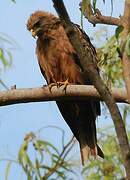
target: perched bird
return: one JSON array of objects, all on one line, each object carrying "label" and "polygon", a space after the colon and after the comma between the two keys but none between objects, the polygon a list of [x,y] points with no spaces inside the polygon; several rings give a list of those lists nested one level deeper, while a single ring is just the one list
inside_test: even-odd
[{"label": "perched bird", "polygon": [[[41,71],[43,75],[46,80],[48,85],[51,85],[52,83],[59,84],[65,84],[65,87],[68,83],[73,84],[85,85],[92,83],[84,72],[81,65],[80,60],[69,40],[61,23],[59,18],[50,13],[42,11],[35,11],[29,18],[27,24],[27,29],[31,32],[33,37],[37,37],[37,43],[36,52]],[[56,101],[57,105],[64,119],[70,128],[80,145],[80,150],[81,154],[82,164],[88,159],[89,155],[98,156],[104,157],[103,152],[97,144],[96,127],[96,118],[100,113],[100,106],[99,101],[92,100],[88,100],[84,101],[75,99],[71,101]],[[78,27],[80,26],[75,25],[80,37],[84,39],[85,44],[90,50],[93,56],[96,56],[96,52],[95,49],[91,43],[88,36]]]}]

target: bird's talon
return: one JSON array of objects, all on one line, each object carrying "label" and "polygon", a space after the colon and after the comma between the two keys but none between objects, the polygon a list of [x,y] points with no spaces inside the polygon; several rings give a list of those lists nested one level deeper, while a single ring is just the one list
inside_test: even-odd
[{"label": "bird's talon", "polygon": [[58,89],[60,87],[58,82],[54,83],[52,83],[48,85],[49,90],[52,94],[51,88],[52,89],[53,86],[56,86]]},{"label": "bird's talon", "polygon": [[49,90],[52,94],[52,92],[51,90],[53,86],[57,86],[55,87],[59,88],[63,85],[64,85],[63,90],[64,91],[66,92],[67,86],[67,85],[71,83],[68,82],[68,78],[65,82],[61,82],[57,81],[56,83],[52,83],[48,85]]},{"label": "bird's talon", "polygon": [[70,84],[68,80],[68,79],[64,82],[57,82],[61,88],[62,84],[63,86],[64,84],[63,91],[65,91],[66,94],[67,85]]},{"label": "bird's talon", "polygon": [[48,85],[48,86],[50,93],[52,93],[51,88],[52,90],[52,87],[56,85],[56,83],[52,83]]}]

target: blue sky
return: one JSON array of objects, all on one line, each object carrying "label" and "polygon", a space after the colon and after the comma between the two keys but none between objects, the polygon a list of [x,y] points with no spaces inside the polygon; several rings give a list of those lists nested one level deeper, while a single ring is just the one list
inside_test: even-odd
[{"label": "blue sky", "polygon": [[[11,37],[18,43],[19,47],[15,50],[12,51],[13,55],[13,64],[11,68],[6,70],[2,72],[1,76],[4,81],[9,87],[16,84],[17,88],[21,88],[36,87],[42,86],[45,82],[40,72],[35,53],[35,40],[32,38],[30,33],[26,30],[26,26],[27,20],[31,13],[37,10],[43,10],[51,12],[56,14],[52,4],[51,0],[46,1],[40,0],[31,0],[25,1],[21,0],[17,0],[16,5],[9,0],[1,0],[0,15],[0,33],[8,34]],[[71,136],[71,132],[66,124],[63,120],[54,102],[37,103],[23,104],[1,107],[0,112],[0,157],[6,157],[8,153],[13,157],[17,156],[18,149],[23,141],[24,136],[31,131],[35,132],[39,129],[44,126],[50,125],[54,125],[60,127],[64,129],[66,133],[66,140]],[[65,0],[65,4],[67,8],[72,21],[76,23],[80,24],[80,12],[78,9],[79,0],[73,0],[69,1]],[[54,131],[56,130],[48,129],[47,128],[41,136],[51,141],[57,146],[60,139],[59,134]],[[123,4],[123,0],[118,0],[118,6],[115,4],[113,13],[116,17],[122,14]],[[85,26],[84,26],[87,33],[92,36],[96,30],[100,29],[101,26],[99,25],[95,28],[91,25],[85,21],[84,22]],[[100,1],[99,5],[105,15],[110,15],[111,9],[109,1],[107,3],[105,7],[101,2],[101,0]],[[5,165],[4,163],[0,163],[0,179],[4,180],[4,173]],[[19,174],[14,172],[14,168],[11,173],[10,179],[15,180],[19,178]],[[98,121],[98,125],[101,126],[106,123],[103,115]],[[115,29],[109,26],[108,35],[110,35]],[[25,176],[21,179],[24,180]]]}]

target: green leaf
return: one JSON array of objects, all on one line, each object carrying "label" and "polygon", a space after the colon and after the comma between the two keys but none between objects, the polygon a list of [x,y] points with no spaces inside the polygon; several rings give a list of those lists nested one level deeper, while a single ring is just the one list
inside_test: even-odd
[{"label": "green leaf", "polygon": [[82,28],[83,30],[83,17],[85,9],[87,2],[87,0],[82,0],[82,4],[81,13],[81,21],[80,19],[81,23],[80,22]]},{"label": "green leaf", "polygon": [[36,140],[33,144],[34,147],[36,151],[38,151],[40,155],[40,161],[42,164],[43,160],[43,152],[42,152],[44,149],[45,148],[40,145],[42,144],[37,143],[37,142]]},{"label": "green leaf", "polygon": [[28,167],[32,169],[33,168],[33,164],[29,157],[27,153],[26,152],[23,156],[23,158],[25,165],[30,166]]},{"label": "green leaf", "polygon": [[86,11],[88,16],[90,16],[92,14],[92,10],[91,1],[89,0],[82,0],[82,4],[81,13],[81,26],[83,30],[83,16],[85,11]]},{"label": "green leaf", "polygon": [[126,41],[125,50],[126,53],[129,58],[130,56],[130,33],[127,37]]},{"label": "green leaf", "polygon": [[5,174],[5,180],[8,180],[10,170],[12,162],[10,160],[7,164]]},{"label": "green leaf", "polygon": [[1,47],[0,49],[0,60],[1,60],[4,67],[4,68],[9,67],[12,65],[12,55],[10,51],[5,49],[4,51]]},{"label": "green leaf", "polygon": [[26,173],[27,171],[27,167],[26,167],[28,162],[27,155],[26,153],[28,145],[28,141],[24,141],[20,149],[18,154],[18,158],[19,162],[23,168]]},{"label": "green leaf", "polygon": [[28,142],[26,141],[24,141],[19,151],[18,155],[18,159],[21,164],[22,162],[23,153],[24,155],[26,151],[28,146]]},{"label": "green leaf", "polygon": [[115,36],[117,40],[119,38],[119,34],[123,31],[123,26],[118,26],[115,31]]},{"label": "green leaf", "polygon": [[0,48],[0,58],[4,66],[4,67],[8,66],[8,62],[6,58],[5,57],[3,49]]},{"label": "green leaf", "polygon": [[12,55],[10,51],[6,50],[9,60],[8,61],[8,65],[11,66],[12,65],[12,61],[13,61]]},{"label": "green leaf", "polygon": [[45,146],[49,146],[50,147],[58,154],[59,154],[59,152],[57,148],[50,143],[46,141],[41,140],[37,140],[38,145],[43,147],[44,149]]},{"label": "green leaf", "polygon": [[[36,171],[40,179],[42,179],[42,177],[40,171],[40,163],[36,157],[35,163],[36,165]],[[37,178],[37,177],[36,176],[36,178]]]},{"label": "green leaf", "polygon": [[66,177],[64,172],[59,170],[56,170],[56,172],[58,176],[59,177],[60,177],[65,180],[66,180]]},{"label": "green leaf", "polygon": [[96,4],[97,0],[93,0],[93,7],[95,13],[96,8]]}]

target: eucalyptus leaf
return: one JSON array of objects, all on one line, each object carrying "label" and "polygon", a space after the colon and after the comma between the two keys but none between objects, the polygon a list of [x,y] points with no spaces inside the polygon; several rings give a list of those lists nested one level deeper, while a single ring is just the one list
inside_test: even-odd
[{"label": "eucalyptus leaf", "polygon": [[41,140],[37,140],[38,145],[43,147],[44,148],[46,146],[51,147],[58,155],[59,153],[59,152],[57,148],[50,143],[46,141]]},{"label": "eucalyptus leaf", "polygon": [[6,58],[5,59],[5,55],[3,49],[0,48],[0,58],[4,66],[4,67],[8,66],[8,62]]},{"label": "eucalyptus leaf", "polygon": [[97,0],[93,0],[93,7],[95,13],[96,7]]},{"label": "eucalyptus leaf", "polygon": [[120,34],[123,30],[123,26],[118,26],[115,31],[115,35],[116,39],[118,39]]},{"label": "eucalyptus leaf", "polygon": [[7,164],[5,174],[5,180],[8,180],[10,170],[12,162],[10,160]]},{"label": "eucalyptus leaf", "polygon": [[127,37],[126,41],[125,50],[126,53],[129,58],[130,56],[130,33]]}]

